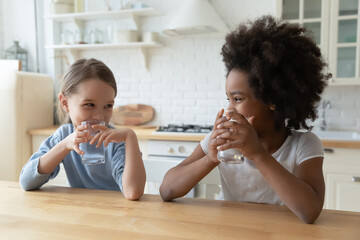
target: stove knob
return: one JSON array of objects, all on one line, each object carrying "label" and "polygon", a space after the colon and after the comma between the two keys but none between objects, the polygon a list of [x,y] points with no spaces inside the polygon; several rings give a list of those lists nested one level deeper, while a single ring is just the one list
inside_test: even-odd
[{"label": "stove knob", "polygon": [[181,153],[185,153],[186,151],[185,147],[184,146],[180,146],[178,149],[179,152]]},{"label": "stove knob", "polygon": [[174,149],[171,147],[168,148],[168,153],[174,153]]}]

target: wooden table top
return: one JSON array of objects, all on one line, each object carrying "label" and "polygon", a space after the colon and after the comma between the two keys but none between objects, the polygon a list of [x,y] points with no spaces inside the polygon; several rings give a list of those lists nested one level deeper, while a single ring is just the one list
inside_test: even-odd
[{"label": "wooden table top", "polygon": [[138,201],[131,201],[124,199],[120,192],[48,186],[39,190],[26,192],[21,189],[18,182],[12,182],[0,181],[0,239],[129,239],[262,239],[337,239],[360,239],[360,213],[329,210],[324,210],[314,224],[306,224],[302,222],[289,210],[282,206],[248,203],[196,199],[182,198],[172,202],[163,202],[157,195],[145,195]]}]

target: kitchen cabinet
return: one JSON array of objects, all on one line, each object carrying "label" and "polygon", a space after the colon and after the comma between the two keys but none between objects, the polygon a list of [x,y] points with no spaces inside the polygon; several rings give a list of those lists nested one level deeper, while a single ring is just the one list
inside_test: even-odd
[{"label": "kitchen cabinet", "polygon": [[333,0],[331,3],[331,17],[330,22],[331,26],[330,31],[330,45],[329,49],[330,59],[330,67],[334,76],[334,84],[360,84],[360,75],[359,70],[360,66],[359,59],[360,44],[358,32],[359,26],[358,22],[360,18],[359,11],[359,7],[360,1],[338,0]]},{"label": "kitchen cabinet", "polygon": [[328,24],[329,10],[329,5],[328,0],[278,0],[278,16],[282,18],[292,24],[296,24],[301,25],[312,31],[307,34],[312,37],[326,57],[328,57],[328,40],[329,28]]},{"label": "kitchen cabinet", "polygon": [[326,61],[328,62],[330,70],[333,76],[329,83],[331,85],[360,85],[360,41],[358,36],[359,20],[360,16],[358,12],[360,1],[354,0],[334,0],[330,1],[326,0],[278,0],[278,16],[291,23],[303,25],[313,33],[307,33],[313,38],[320,48]]},{"label": "kitchen cabinet", "polygon": [[[81,44],[63,44],[68,42],[67,41],[63,41],[60,36],[66,39],[66,33],[71,37],[69,38],[75,39],[77,33],[80,37],[80,42],[84,42],[84,32],[86,27],[86,23],[90,21],[111,20],[117,20],[122,18],[126,18],[131,20],[136,30],[140,30],[140,18],[143,17],[160,15],[159,12],[152,8],[145,8],[141,9],[130,9],[114,11],[96,12],[91,12],[71,13],[61,14],[45,15],[44,19],[52,20],[53,24],[52,28],[53,42],[45,45],[45,49],[50,49],[68,52],[70,56],[69,58],[74,60],[78,59],[78,52],[80,51],[96,49],[100,50],[107,49],[132,48],[138,49],[142,58],[143,65],[147,70],[147,49],[161,47],[160,43],[151,41],[149,42],[130,42],[112,43],[112,39],[108,38],[108,43],[104,43],[105,35],[102,31],[100,35],[102,39],[101,43]],[[61,31],[61,24],[65,24],[67,23],[71,23],[75,24],[77,30],[74,33],[69,31]],[[116,29],[112,29],[113,33]]]},{"label": "kitchen cabinet", "polygon": [[325,148],[325,155],[323,168],[326,187],[326,190],[324,208],[331,209],[351,211],[356,211],[360,212],[360,149],[331,148]]}]

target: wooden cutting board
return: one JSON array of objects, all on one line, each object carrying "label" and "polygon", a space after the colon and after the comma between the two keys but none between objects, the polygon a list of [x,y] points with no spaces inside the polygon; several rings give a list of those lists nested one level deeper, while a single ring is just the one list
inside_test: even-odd
[{"label": "wooden cutting board", "polygon": [[152,120],[154,116],[154,111],[153,107],[148,105],[142,104],[127,104],[129,105],[125,105],[119,106],[113,109],[113,114],[111,120],[112,123],[120,125],[130,125],[134,126],[143,124]]}]

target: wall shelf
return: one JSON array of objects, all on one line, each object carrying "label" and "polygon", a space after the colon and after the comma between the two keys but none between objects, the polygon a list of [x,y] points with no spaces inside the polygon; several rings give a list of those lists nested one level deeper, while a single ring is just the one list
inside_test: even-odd
[{"label": "wall shelf", "polygon": [[102,20],[122,18],[129,18],[133,21],[136,26],[136,29],[139,29],[139,17],[144,17],[161,15],[160,12],[152,8],[144,8],[140,9],[129,9],[114,11],[91,12],[71,13],[61,14],[45,15],[44,18],[47,19],[58,22],[67,22],[72,21],[76,23],[77,25],[81,25],[83,21]]},{"label": "wall shelf", "polygon": [[130,9],[114,11],[92,12],[70,13],[61,14],[45,15],[44,18],[47,19],[60,22],[71,21],[75,19],[86,21],[93,20],[105,19],[118,18],[127,18],[131,16],[153,16],[160,15],[160,12],[152,8],[145,8],[141,9]]},{"label": "wall shelf", "polygon": [[84,50],[109,49],[124,48],[122,49],[136,48],[138,49],[143,61],[143,65],[147,71],[148,69],[148,62],[147,49],[149,48],[153,48],[162,47],[162,44],[155,42],[127,42],[129,43],[107,44],[82,44],[64,45],[66,44],[60,45],[46,45],[45,48],[48,49],[67,51],[70,53],[73,59],[78,59],[78,51]]},{"label": "wall shelf", "polygon": [[45,48],[48,49],[53,49],[64,50],[68,49],[75,50],[85,50],[98,49],[119,48],[139,48],[141,47],[146,48],[161,47],[163,46],[159,43],[153,42],[131,42],[127,43],[109,44],[82,44],[64,45],[66,44],[60,45],[46,45]]},{"label": "wall shelf", "polygon": [[162,47],[162,44],[155,42],[139,42],[117,43],[91,44],[73,44],[69,45],[61,44],[59,45],[53,44],[60,35],[59,28],[62,23],[73,22],[80,29],[84,29],[85,23],[87,21],[106,20],[127,18],[131,20],[135,26],[136,30],[140,29],[140,17],[146,17],[162,15],[162,13],[152,8],[143,8],[139,9],[126,9],[114,11],[88,12],[59,14],[45,15],[44,18],[53,22],[53,36],[55,36],[52,44],[45,45],[45,49],[60,51],[64,51],[70,58],[72,62],[79,58],[79,51],[92,50],[117,49],[138,49],[145,69],[148,70],[148,48],[153,48]]},{"label": "wall shelf", "polygon": [[[139,19],[142,17],[146,17],[162,15],[162,13],[152,8],[143,8],[139,9],[127,9],[112,11],[91,12],[71,13],[59,14],[45,15],[44,18],[50,20],[58,26],[66,22],[73,22],[79,29],[83,29],[86,21],[106,20],[127,18],[131,20],[135,26],[136,30],[140,29],[140,23]],[[148,58],[147,49],[150,48],[162,47],[162,44],[155,42],[129,42],[127,43],[121,43],[91,44],[76,44],[66,45],[62,44],[58,45],[50,44],[45,46],[45,49],[63,51],[74,61],[79,58],[79,51],[92,50],[117,49],[138,49],[144,68],[148,70]],[[60,35],[58,27],[53,27],[53,35],[58,36]],[[56,36],[55,38],[54,43],[56,40]]]}]

